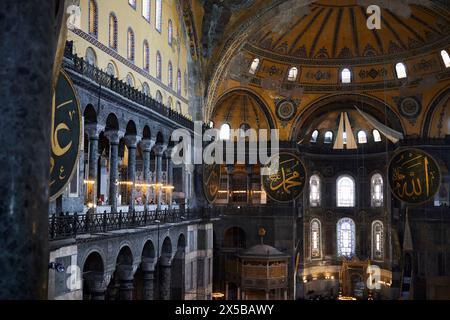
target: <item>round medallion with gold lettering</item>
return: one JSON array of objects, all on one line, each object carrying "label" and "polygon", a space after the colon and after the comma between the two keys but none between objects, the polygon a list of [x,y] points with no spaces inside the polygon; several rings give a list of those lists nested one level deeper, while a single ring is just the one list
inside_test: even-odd
[{"label": "round medallion with gold lettering", "polygon": [[397,152],[392,158],[388,167],[388,179],[390,188],[394,196],[405,203],[412,204],[420,204],[428,201],[432,199],[439,189],[441,178],[439,166],[435,159],[429,154],[421,150],[413,148],[409,148]]},{"label": "round medallion with gold lettering", "polygon": [[52,109],[50,174],[50,200],[56,199],[64,190],[75,172],[78,161],[82,134],[81,130],[82,126],[82,120],[79,103],[76,93],[71,81],[66,73],[61,70],[53,98]]},{"label": "round medallion with gold lettering", "polygon": [[221,171],[220,164],[212,164],[203,164],[203,188],[205,196],[209,203],[213,203],[217,197],[219,191]]},{"label": "round medallion with gold lettering", "polygon": [[301,160],[296,154],[289,152],[281,152],[278,154],[273,156],[270,161],[271,166],[265,168],[269,174],[262,176],[263,187],[267,195],[272,199],[278,202],[289,202],[294,200],[302,194],[305,185],[306,175],[305,168]]}]

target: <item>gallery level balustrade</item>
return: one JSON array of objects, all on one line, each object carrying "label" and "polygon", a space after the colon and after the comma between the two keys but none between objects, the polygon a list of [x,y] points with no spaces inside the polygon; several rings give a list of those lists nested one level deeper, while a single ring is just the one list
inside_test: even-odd
[{"label": "gallery level balustrade", "polygon": [[79,235],[85,234],[100,233],[124,229],[129,229],[154,225],[162,225],[168,223],[178,223],[186,221],[200,220],[207,220],[218,215],[218,212],[213,210],[206,210],[201,208],[199,209],[182,209],[162,210],[146,211],[138,212],[134,211],[125,213],[121,212],[113,213],[92,213],[80,214],[76,213],[72,214],[54,214],[49,217],[49,240],[56,240],[70,238],[75,238]]}]

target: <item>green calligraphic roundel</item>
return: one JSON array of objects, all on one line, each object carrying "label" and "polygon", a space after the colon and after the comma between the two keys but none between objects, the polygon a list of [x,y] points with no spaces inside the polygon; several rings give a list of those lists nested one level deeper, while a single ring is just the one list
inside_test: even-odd
[{"label": "green calligraphic roundel", "polygon": [[296,154],[289,152],[281,152],[278,154],[273,156],[270,161],[269,165],[264,168],[268,174],[262,176],[263,187],[267,195],[272,199],[278,202],[289,202],[294,200],[300,196],[304,189],[306,178],[306,170],[301,160]]},{"label": "green calligraphic roundel", "polygon": [[50,188],[49,192],[50,196],[50,201],[56,199],[65,189],[76,169],[79,157],[82,133],[82,120],[79,103],[76,92],[69,77],[65,72],[61,70],[53,98],[52,106],[51,143],[50,174]]},{"label": "green calligraphic roundel", "polygon": [[217,197],[219,192],[220,182],[221,171],[220,164],[203,164],[203,188],[205,196],[209,203],[213,203]]},{"label": "green calligraphic roundel", "polygon": [[390,188],[394,196],[405,203],[412,204],[420,204],[431,200],[438,191],[440,186],[441,176],[439,165],[433,157],[427,153],[419,149],[409,148],[396,153],[392,158],[388,167],[388,179]]}]

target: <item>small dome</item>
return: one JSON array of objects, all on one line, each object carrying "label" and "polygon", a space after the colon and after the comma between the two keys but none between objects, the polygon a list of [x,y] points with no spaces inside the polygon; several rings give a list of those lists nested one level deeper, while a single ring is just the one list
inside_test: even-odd
[{"label": "small dome", "polygon": [[253,246],[241,254],[243,256],[281,256],[285,255],[282,252],[275,248],[271,246],[263,244],[260,244]]}]

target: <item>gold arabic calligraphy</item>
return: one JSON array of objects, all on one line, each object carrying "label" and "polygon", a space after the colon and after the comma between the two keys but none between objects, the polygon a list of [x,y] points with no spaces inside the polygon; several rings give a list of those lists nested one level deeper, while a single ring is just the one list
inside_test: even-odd
[{"label": "gold arabic calligraphy", "polygon": [[281,165],[294,160],[288,160],[283,162],[280,162],[281,170],[274,174],[269,176],[270,184],[269,186],[271,191],[276,191],[282,188],[287,194],[291,194],[291,189],[302,184],[298,179],[300,177],[300,173],[294,168],[300,164],[297,160],[294,165],[290,167],[285,168],[285,167]]},{"label": "gold arabic calligraphy", "polygon": [[395,164],[397,165],[393,169],[393,191],[402,199],[409,199],[424,198],[428,199],[430,196],[430,182],[435,181],[435,176],[433,170],[430,170],[430,162],[428,157],[424,155],[409,153],[407,159],[403,154]]}]

